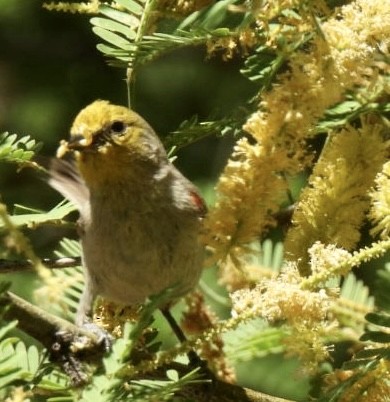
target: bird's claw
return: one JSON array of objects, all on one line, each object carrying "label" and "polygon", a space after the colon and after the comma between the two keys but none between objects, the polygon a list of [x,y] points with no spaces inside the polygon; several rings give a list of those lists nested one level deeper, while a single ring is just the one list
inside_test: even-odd
[{"label": "bird's claw", "polygon": [[91,322],[87,322],[82,325],[82,328],[88,332],[89,332],[94,335],[97,339],[97,344],[102,347],[105,352],[109,352],[110,351],[112,347],[113,339],[114,339],[111,334],[110,334],[98,325]]}]

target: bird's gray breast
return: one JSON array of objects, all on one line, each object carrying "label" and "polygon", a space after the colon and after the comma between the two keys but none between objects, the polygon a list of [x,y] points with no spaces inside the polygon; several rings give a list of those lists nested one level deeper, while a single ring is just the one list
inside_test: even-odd
[{"label": "bird's gray breast", "polygon": [[114,301],[129,304],[143,302],[146,297],[159,292],[169,286],[176,286],[181,289],[183,294],[196,284],[201,267],[202,252],[198,242],[199,223],[197,217],[184,212],[176,211],[168,205],[149,199],[144,201],[139,194],[132,194],[131,203],[128,198],[115,202],[112,195],[107,199],[98,198],[91,201],[91,222],[86,226],[82,241],[85,264],[96,293]]}]

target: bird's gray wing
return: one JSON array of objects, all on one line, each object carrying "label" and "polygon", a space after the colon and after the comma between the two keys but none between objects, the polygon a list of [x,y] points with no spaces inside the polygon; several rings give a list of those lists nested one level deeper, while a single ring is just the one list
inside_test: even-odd
[{"label": "bird's gray wing", "polygon": [[61,194],[76,206],[80,213],[81,217],[85,217],[89,212],[89,190],[81,177],[74,162],[55,158],[50,161],[48,184]]}]

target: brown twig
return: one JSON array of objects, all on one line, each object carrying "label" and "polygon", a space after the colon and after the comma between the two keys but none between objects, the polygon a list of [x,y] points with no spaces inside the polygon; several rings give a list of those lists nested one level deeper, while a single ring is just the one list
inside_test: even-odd
[{"label": "brown twig", "polygon": [[8,306],[4,315],[4,319],[9,320],[18,320],[18,327],[25,332],[37,340],[45,347],[50,350],[53,344],[57,339],[56,334],[61,332],[69,334],[72,338],[85,337],[89,339],[92,349],[94,344],[98,343],[97,337],[93,334],[75,325],[68,321],[53,315],[30,303],[11,292],[7,292],[0,296],[0,307]]},{"label": "brown twig", "polygon": [[[6,312],[3,318],[8,320],[17,319],[19,328],[43,344],[52,354],[58,352],[53,349],[53,345],[62,346],[59,342],[59,334],[67,334],[61,339],[66,339],[68,345],[77,340],[83,338],[89,340],[86,356],[101,354],[101,347],[96,336],[82,328],[78,327],[67,321],[51,314],[17,296],[11,292],[7,292],[0,297],[0,307],[7,306]],[[215,379],[208,384],[194,384],[184,391],[185,394],[197,394],[197,401],[226,402],[293,402],[288,400],[275,397],[259,392]],[[65,357],[60,352],[61,358],[55,360],[64,367],[72,363],[75,358],[74,354],[69,352],[69,348],[63,348],[68,353]],[[69,375],[77,376],[77,381],[72,381],[78,385],[83,385],[87,379],[78,377],[84,373],[76,368],[75,370],[67,370]],[[82,361],[82,356],[77,356],[77,363]],[[188,370],[187,366],[182,367]]]},{"label": "brown twig", "polygon": [[[33,265],[30,261],[26,260],[12,260],[0,259],[0,274],[30,271],[34,269]],[[53,259],[45,258],[47,259],[42,259],[42,263],[48,268],[53,269],[58,269],[72,267],[76,267],[81,265],[81,257],[62,257],[64,258]]]}]

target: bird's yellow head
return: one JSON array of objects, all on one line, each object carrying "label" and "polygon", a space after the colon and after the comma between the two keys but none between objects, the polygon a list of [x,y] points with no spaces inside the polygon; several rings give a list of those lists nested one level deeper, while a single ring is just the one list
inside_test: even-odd
[{"label": "bird's yellow head", "polygon": [[98,100],[84,108],[77,116],[71,128],[71,135],[69,141],[63,140],[57,152],[57,156],[61,158],[68,152],[74,152],[81,173],[87,185],[91,186],[114,181],[123,178],[124,174],[143,174],[138,171],[144,167],[151,167],[166,159],[166,153],[160,141],[148,123],[140,116],[126,107],[113,105],[106,101]]}]

